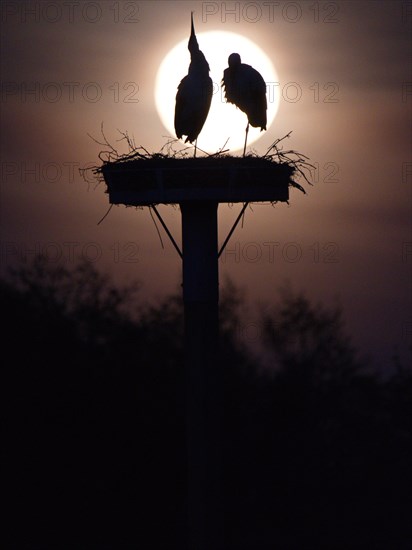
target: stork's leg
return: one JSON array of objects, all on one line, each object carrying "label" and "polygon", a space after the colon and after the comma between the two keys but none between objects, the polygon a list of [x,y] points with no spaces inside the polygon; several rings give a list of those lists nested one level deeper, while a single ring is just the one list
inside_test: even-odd
[{"label": "stork's leg", "polygon": [[195,143],[194,154],[194,158],[196,157],[197,145],[197,139],[196,137]]},{"label": "stork's leg", "polygon": [[245,141],[244,146],[243,157],[245,157],[247,141],[248,134],[249,128],[249,122],[248,122],[245,133]]}]

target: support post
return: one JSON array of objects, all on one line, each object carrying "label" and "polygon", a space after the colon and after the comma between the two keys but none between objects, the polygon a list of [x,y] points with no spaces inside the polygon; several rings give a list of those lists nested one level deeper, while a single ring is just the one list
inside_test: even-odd
[{"label": "support post", "polygon": [[223,550],[222,494],[221,481],[221,430],[223,403],[223,377],[219,368],[218,345],[218,247],[217,214],[218,204],[214,202],[187,202],[180,204],[182,215],[183,278],[183,291],[185,322],[185,341],[187,384],[187,428],[188,450],[188,550]]}]

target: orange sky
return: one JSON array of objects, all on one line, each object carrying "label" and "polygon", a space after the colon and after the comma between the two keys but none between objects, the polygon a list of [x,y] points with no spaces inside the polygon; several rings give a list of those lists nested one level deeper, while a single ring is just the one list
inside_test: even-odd
[{"label": "orange sky", "polygon": [[[166,238],[163,251],[148,211],[114,207],[103,223],[96,225],[109,206],[103,185],[87,184],[79,177],[77,167],[96,163],[100,148],[86,134],[98,137],[102,121],[111,143],[118,139],[117,129],[125,130],[150,151],[158,151],[166,141],[167,132],[158,116],[153,99],[155,75],[164,56],[178,42],[188,36],[190,11],[194,9],[197,32],[224,30],[243,34],[267,52],[278,72],[281,90],[293,81],[303,94],[297,103],[282,98],[276,122],[253,147],[262,154],[275,139],[293,131],[288,146],[305,154],[319,167],[317,181],[306,196],[292,189],[289,206],[281,204],[274,208],[258,205],[247,212],[243,229],[237,229],[220,264],[221,281],[227,275],[246,290],[251,303],[275,301],[278,287],[287,279],[296,290],[305,290],[312,299],[343,305],[349,331],[362,351],[384,364],[396,349],[406,358],[412,330],[411,275],[412,256],[411,201],[412,11],[408,2],[189,2],[96,2],[94,7],[63,6],[57,13],[54,2],[2,2],[1,55],[2,94],[1,111],[2,186],[1,191],[1,242],[2,272],[20,258],[30,257],[32,250],[46,250],[51,260],[59,256],[68,263],[77,255],[95,258],[97,267],[111,272],[117,280],[139,278],[146,299],[162,296],[180,287],[180,260]],[[240,207],[220,206],[220,241],[224,238]],[[180,239],[180,211],[171,207],[160,207],[173,233]],[[253,308],[245,325],[258,322]],[[132,90],[138,102],[124,101]],[[183,78],[188,66],[176,67]],[[335,102],[328,102],[328,94],[333,89]],[[102,95],[94,101],[96,91]]]}]

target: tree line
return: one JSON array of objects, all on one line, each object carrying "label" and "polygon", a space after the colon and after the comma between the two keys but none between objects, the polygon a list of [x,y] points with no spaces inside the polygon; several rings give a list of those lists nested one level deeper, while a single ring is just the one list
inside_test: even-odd
[{"label": "tree line", "polygon": [[[18,549],[118,549],[185,549],[186,515],[186,394],[183,337],[183,311],[180,296],[169,296],[155,306],[143,303],[138,284],[120,287],[86,261],[71,269],[63,265],[51,265],[40,256],[31,265],[22,265],[0,283],[3,316],[3,478],[7,546]],[[281,296],[267,296],[273,307],[266,308],[260,319],[262,343],[270,368],[263,369],[259,360],[238,337],[237,328],[242,321],[244,296],[230,281],[221,290],[219,360],[225,397],[225,412],[222,420],[224,485],[222,491],[225,514],[225,539],[228,550],[277,549],[404,549],[411,548],[412,370],[397,362],[390,376],[382,380],[359,356],[344,329],[341,309],[313,304],[306,295],[286,290]]]}]

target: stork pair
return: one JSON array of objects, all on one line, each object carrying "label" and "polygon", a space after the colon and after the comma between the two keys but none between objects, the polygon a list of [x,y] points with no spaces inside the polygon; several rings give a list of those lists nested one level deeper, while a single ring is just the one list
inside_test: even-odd
[{"label": "stork pair", "polygon": [[[188,73],[180,82],[176,97],[174,125],[177,137],[187,136],[185,142],[195,143],[195,156],[197,138],[203,127],[209,112],[213,91],[213,83],[209,75],[210,68],[206,59],[199,47],[195,33],[192,12],[191,17],[191,33],[188,44],[191,60]],[[259,72],[249,65],[242,63],[239,53],[232,53],[228,59],[229,68],[225,69],[222,82],[225,90],[225,97],[228,102],[234,104],[248,116],[243,155],[245,156],[249,126],[258,127],[262,130],[266,130],[267,116],[266,84]]]}]

